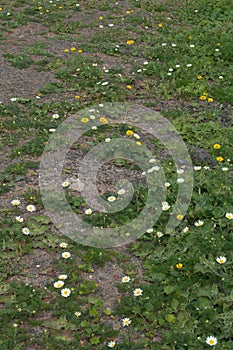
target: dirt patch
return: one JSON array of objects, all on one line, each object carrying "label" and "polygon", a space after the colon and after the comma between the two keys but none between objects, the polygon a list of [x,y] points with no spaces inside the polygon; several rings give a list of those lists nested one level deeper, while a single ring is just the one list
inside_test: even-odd
[{"label": "dirt patch", "polygon": [[2,102],[7,104],[10,103],[10,98],[18,97],[25,98],[32,98],[38,95],[39,91],[43,86],[49,82],[57,82],[52,73],[48,71],[44,72],[39,72],[31,67],[24,69],[18,69],[13,67],[8,63],[4,61],[3,57],[0,57],[0,73],[1,77],[0,84],[0,88],[1,94],[0,99]]},{"label": "dirt patch", "polygon": [[23,267],[23,274],[21,271],[21,275],[14,276],[9,278],[7,282],[13,281],[17,281],[20,283],[33,285],[33,286],[38,288],[42,288],[53,281],[55,276],[56,276],[56,272],[54,268],[53,260],[59,255],[55,253],[51,254],[44,250],[40,249],[36,249],[30,254],[28,254],[20,258],[18,264]]}]

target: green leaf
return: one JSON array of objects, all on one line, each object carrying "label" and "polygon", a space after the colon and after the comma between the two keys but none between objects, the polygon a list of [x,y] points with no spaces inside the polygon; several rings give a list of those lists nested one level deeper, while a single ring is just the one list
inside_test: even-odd
[{"label": "green leaf", "polygon": [[197,292],[197,296],[200,297],[206,297],[210,298],[210,289],[199,289]]},{"label": "green leaf", "polygon": [[167,314],[169,315],[166,315],[165,320],[166,318],[166,321],[170,322],[168,323],[173,323],[175,320],[175,316],[171,314]]},{"label": "green leaf", "polygon": [[111,316],[111,311],[108,307],[104,312],[105,312],[105,314],[109,316],[110,314]]},{"label": "green leaf", "polygon": [[176,290],[177,286],[173,285],[169,285],[171,286],[165,286],[164,289],[164,293],[166,294],[170,294]]},{"label": "green leaf", "polygon": [[41,224],[46,224],[46,225],[50,223],[51,223],[51,221],[49,217],[45,215],[41,215],[39,216],[35,216],[31,217],[29,221],[35,221]]},{"label": "green leaf", "polygon": [[171,303],[171,307],[176,310],[177,309],[179,305],[179,301],[177,299],[173,299]]},{"label": "green leaf", "polygon": [[92,345],[98,345],[100,342],[100,338],[99,337],[95,337],[90,340],[90,341]]}]

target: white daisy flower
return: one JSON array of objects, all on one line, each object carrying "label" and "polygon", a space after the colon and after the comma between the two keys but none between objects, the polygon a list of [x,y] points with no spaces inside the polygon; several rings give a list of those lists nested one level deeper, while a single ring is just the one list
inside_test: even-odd
[{"label": "white daisy flower", "polygon": [[13,199],[11,202],[11,203],[13,206],[17,206],[20,205],[21,201],[20,203],[20,200],[16,199]]},{"label": "white daisy flower", "polygon": [[136,133],[133,134],[133,135],[136,139],[140,139],[140,136]]},{"label": "white daisy flower", "polygon": [[200,169],[203,167],[199,166],[194,166],[193,170],[194,169],[196,171],[202,170]]},{"label": "white daisy flower", "polygon": [[177,183],[183,183],[185,181],[184,178],[178,178],[177,181]]},{"label": "white daisy flower", "polygon": [[164,234],[161,232],[159,231],[156,233],[157,237],[161,238]]},{"label": "white daisy flower", "polygon": [[225,217],[230,220],[233,219],[233,214],[231,213],[226,213]]},{"label": "white daisy flower", "polygon": [[121,189],[116,192],[120,195],[122,195],[126,193],[125,189]]},{"label": "white daisy flower", "polygon": [[93,212],[91,208],[89,208],[85,210],[85,214],[88,215],[92,214],[92,212]]},{"label": "white daisy flower", "polygon": [[136,288],[133,292],[134,296],[137,296],[135,297],[140,296],[143,294],[143,290],[139,288]]},{"label": "white daisy flower", "polygon": [[111,140],[111,138],[105,138],[105,142],[110,142]]},{"label": "white daisy flower", "polygon": [[55,119],[59,119],[60,118],[59,114],[56,113],[52,115],[52,118]]},{"label": "white daisy flower", "polygon": [[162,202],[162,210],[165,211],[169,210],[170,209],[170,205],[166,202]]},{"label": "white daisy flower", "polygon": [[154,231],[153,228],[151,228],[146,231],[146,232],[150,234],[151,233]]},{"label": "white daisy flower", "polygon": [[54,286],[55,288],[59,288],[63,287],[64,283],[64,282],[60,280],[56,282],[55,281]]},{"label": "white daisy flower", "polygon": [[61,295],[64,297],[69,297],[71,293],[71,290],[69,288],[65,288],[61,290]]},{"label": "white daisy flower", "polygon": [[121,280],[122,283],[127,283],[131,281],[129,280],[131,280],[129,276],[125,275],[127,276],[123,276]]},{"label": "white daisy flower", "polygon": [[71,257],[71,253],[69,252],[63,252],[62,255],[63,258],[67,259]]},{"label": "white daisy flower", "polygon": [[67,187],[71,184],[70,183],[69,181],[65,181],[62,183],[62,187],[66,188]]},{"label": "white daisy flower", "polygon": [[168,182],[166,182],[165,185],[165,187],[170,187],[171,184]]},{"label": "white daisy flower", "polygon": [[108,347],[113,348],[115,347],[116,343],[115,341],[110,341],[107,345]]},{"label": "white daisy flower", "polygon": [[26,208],[27,211],[31,212],[36,211],[36,207],[33,205],[28,205]]},{"label": "white daisy flower", "polygon": [[223,167],[222,170],[223,171],[225,172],[229,170],[229,168],[225,167]]},{"label": "white daisy flower", "polygon": [[22,228],[22,233],[25,235],[30,235],[30,231],[27,227],[23,227],[25,228]]},{"label": "white daisy flower", "polygon": [[189,229],[187,225],[182,231],[185,233],[189,232]]},{"label": "white daisy flower", "polygon": [[111,196],[106,199],[110,202],[112,202],[116,200],[116,197],[115,196]]},{"label": "white daisy flower", "polygon": [[79,311],[75,312],[74,314],[77,318],[81,316],[81,312],[77,312]]},{"label": "white daisy flower", "polygon": [[67,279],[68,276],[65,274],[60,275],[58,276],[59,280],[63,280]]},{"label": "white daisy flower", "polygon": [[177,175],[178,173],[180,175],[184,173],[184,169],[177,169],[176,173],[177,171]]},{"label": "white daisy flower", "polygon": [[201,220],[197,220],[199,221],[194,222],[194,225],[197,227],[199,227],[203,225],[204,223],[205,222]]},{"label": "white daisy flower", "polygon": [[122,318],[122,323],[123,327],[128,326],[130,325],[132,321],[131,322],[130,318],[124,318],[123,320]]},{"label": "white daisy flower", "polygon": [[23,222],[24,220],[22,217],[18,216],[15,217],[15,218],[17,222]]},{"label": "white daisy flower", "polygon": [[68,243],[64,242],[62,242],[58,245],[62,248],[66,248],[68,245]]},{"label": "white daisy flower", "polygon": [[160,170],[160,167],[158,166],[153,166],[152,168],[148,169],[147,173],[152,173],[156,171],[156,172]]},{"label": "white daisy flower", "polygon": [[208,338],[207,336],[206,342],[208,345],[213,346],[217,344],[217,338],[213,336],[209,336]]},{"label": "white daisy flower", "polygon": [[216,260],[219,264],[224,264],[227,260],[228,259],[224,256],[219,256],[221,257],[217,257]]}]

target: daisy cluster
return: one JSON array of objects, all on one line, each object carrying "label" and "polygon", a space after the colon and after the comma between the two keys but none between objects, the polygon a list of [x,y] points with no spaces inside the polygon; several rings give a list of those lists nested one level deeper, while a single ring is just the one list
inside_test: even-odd
[{"label": "daisy cluster", "polygon": [[[21,201],[18,199],[13,199],[12,198],[11,203],[16,209],[16,210],[21,207]],[[31,204],[27,204],[29,205],[26,205],[26,211],[30,213],[37,211],[35,205]],[[30,230],[31,229],[26,226],[22,227],[22,234],[26,236],[29,236],[31,234]],[[19,223],[23,224],[25,221],[24,217],[20,215],[16,215],[18,216],[15,216],[15,220],[18,224]]]}]

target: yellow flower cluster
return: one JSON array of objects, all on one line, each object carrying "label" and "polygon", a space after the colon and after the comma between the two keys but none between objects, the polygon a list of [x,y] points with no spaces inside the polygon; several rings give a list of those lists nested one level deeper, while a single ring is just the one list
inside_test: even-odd
[{"label": "yellow flower cluster", "polygon": [[72,47],[69,49],[64,49],[64,53],[69,53],[70,51],[73,52],[78,51],[76,52],[81,53],[84,51],[82,49],[78,49],[77,51],[76,47]]}]

